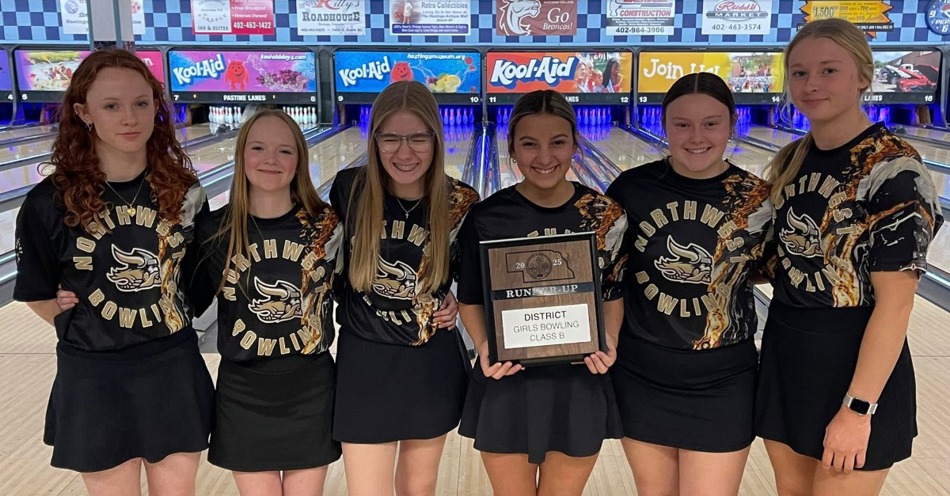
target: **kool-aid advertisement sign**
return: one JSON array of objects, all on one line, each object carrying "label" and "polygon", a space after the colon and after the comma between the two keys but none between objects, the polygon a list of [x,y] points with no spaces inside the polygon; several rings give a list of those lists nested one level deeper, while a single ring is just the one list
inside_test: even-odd
[{"label": "kool-aid advertisement sign", "polygon": [[[22,101],[55,102],[60,100],[62,92],[66,90],[74,72],[90,52],[81,50],[32,50],[23,49],[14,51],[14,58],[16,66],[16,79]],[[142,60],[157,79],[164,84],[164,69],[162,53],[158,51],[140,50],[134,53]]]},{"label": "kool-aid advertisement sign", "polygon": [[273,51],[175,51],[169,52],[169,74],[173,98],[178,101],[218,103],[225,102],[254,103],[310,103],[316,101],[316,67],[315,54],[311,52]]},{"label": "kool-aid advertisement sign", "polygon": [[344,103],[371,103],[380,92],[392,82],[407,80],[419,81],[427,86],[440,104],[479,104],[481,91],[481,62],[479,52],[384,52],[336,51],[334,57],[334,66],[337,100]]},{"label": "kool-aid advertisement sign", "polygon": [[488,52],[487,57],[487,91],[489,104],[502,104],[513,103],[521,95],[532,91],[551,89],[564,94],[570,102],[581,104],[629,104],[633,54],[629,52]]}]

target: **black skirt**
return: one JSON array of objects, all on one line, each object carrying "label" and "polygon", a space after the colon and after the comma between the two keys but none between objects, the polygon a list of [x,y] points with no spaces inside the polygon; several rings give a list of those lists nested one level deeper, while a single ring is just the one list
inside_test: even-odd
[{"label": "black skirt", "polygon": [[[820,460],[823,453],[823,440],[826,427],[837,413],[848,390],[856,367],[860,345],[873,308],[867,307],[832,309],[805,309],[788,307],[773,300],[764,332],[756,403],[755,424],[756,435],[785,444],[798,453]],[[863,470],[873,471],[889,468],[896,462],[910,457],[913,439],[917,434],[914,372],[906,339],[896,365],[879,398],[877,413],[871,417],[871,432]]]},{"label": "black skirt", "polygon": [[547,453],[553,451],[574,457],[591,456],[598,453],[605,439],[622,437],[622,428],[610,376],[591,374],[585,365],[550,365],[534,366],[498,380],[487,378],[476,361],[459,431],[461,435],[475,439],[474,447],[479,451],[510,454],[527,454],[529,463],[539,464],[543,462]]},{"label": "black skirt", "polygon": [[744,449],[754,440],[753,423],[755,384],[758,355],[752,339],[738,344],[706,351],[678,350],[656,345],[643,340],[623,336],[620,341],[617,362],[610,370],[623,423],[625,436],[638,441],[687,450],[724,453]]},{"label": "black skirt", "polygon": [[462,354],[463,349],[457,329],[439,331],[426,343],[418,347],[383,344],[367,340],[348,332],[341,332],[338,343],[336,403],[332,437],[342,443],[375,444],[412,439],[430,439],[446,434],[458,425],[471,369],[470,363]]},{"label": "black skirt", "polygon": [[155,464],[172,453],[199,452],[207,448],[213,415],[213,383],[198,350],[196,333],[190,327],[173,335],[115,352],[89,352],[57,344],[57,368],[46,415],[44,442],[53,447],[52,466],[83,472],[101,471],[115,467],[133,458],[142,458]]},{"label": "black skirt", "polygon": [[222,359],[218,375],[216,401],[216,423],[212,433],[208,461],[214,465],[234,471],[249,472],[308,469],[328,465],[341,456],[340,445],[331,439],[331,427],[334,393],[334,363],[329,353],[322,353],[315,357],[304,357],[304,365],[288,371],[272,372]]}]

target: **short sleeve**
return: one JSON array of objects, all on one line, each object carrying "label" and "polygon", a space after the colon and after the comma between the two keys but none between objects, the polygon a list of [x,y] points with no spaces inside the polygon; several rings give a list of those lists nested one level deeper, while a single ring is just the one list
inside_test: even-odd
[{"label": "short sleeve", "polygon": [[[15,238],[15,248],[17,268],[17,274],[13,296],[14,300],[28,302],[54,299],[61,280],[61,268],[59,258],[55,250],[56,243],[53,235],[49,228],[50,215],[41,212],[40,197],[30,195],[21,207],[17,215]],[[53,209],[53,199],[49,198],[44,208]]]},{"label": "short sleeve", "polygon": [[481,263],[479,249],[479,241],[477,233],[475,212],[470,212],[466,217],[460,230],[457,240],[459,251],[457,298],[460,303],[474,305],[484,305],[484,298],[481,274]]},{"label": "short sleeve", "polygon": [[902,271],[906,270],[925,271],[927,266],[926,255],[930,242],[943,221],[936,199],[936,190],[929,174],[918,161],[907,158],[896,161],[901,163],[886,165],[890,171],[880,172],[888,176],[875,183],[873,179],[868,203],[869,231],[869,244],[868,271]]},{"label": "short sleeve", "polygon": [[622,212],[607,230],[604,240],[604,249],[599,254],[601,269],[601,288],[602,296],[605,301],[611,301],[623,297],[623,275],[626,265],[628,254],[623,248],[623,242],[627,226],[627,216]]}]

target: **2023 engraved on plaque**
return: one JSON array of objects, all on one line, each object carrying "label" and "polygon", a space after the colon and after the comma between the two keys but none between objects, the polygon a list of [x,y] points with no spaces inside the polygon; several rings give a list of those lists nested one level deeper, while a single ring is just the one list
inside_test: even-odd
[{"label": "2023 engraved on plaque", "polygon": [[595,261],[594,238],[591,233],[574,234],[482,242],[483,277],[486,290],[486,307],[491,361],[542,362],[580,361],[584,356],[604,348],[599,277],[599,270]]}]

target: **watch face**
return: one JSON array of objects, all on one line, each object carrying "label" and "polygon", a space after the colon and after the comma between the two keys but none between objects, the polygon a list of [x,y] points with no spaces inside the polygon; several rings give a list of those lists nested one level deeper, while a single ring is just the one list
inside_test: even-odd
[{"label": "watch face", "polygon": [[926,21],[929,29],[939,35],[945,36],[950,35],[950,0],[931,0],[927,6],[926,15]]},{"label": "watch face", "polygon": [[868,401],[855,398],[851,400],[849,407],[852,411],[861,415],[865,415],[869,412],[871,405]]}]

